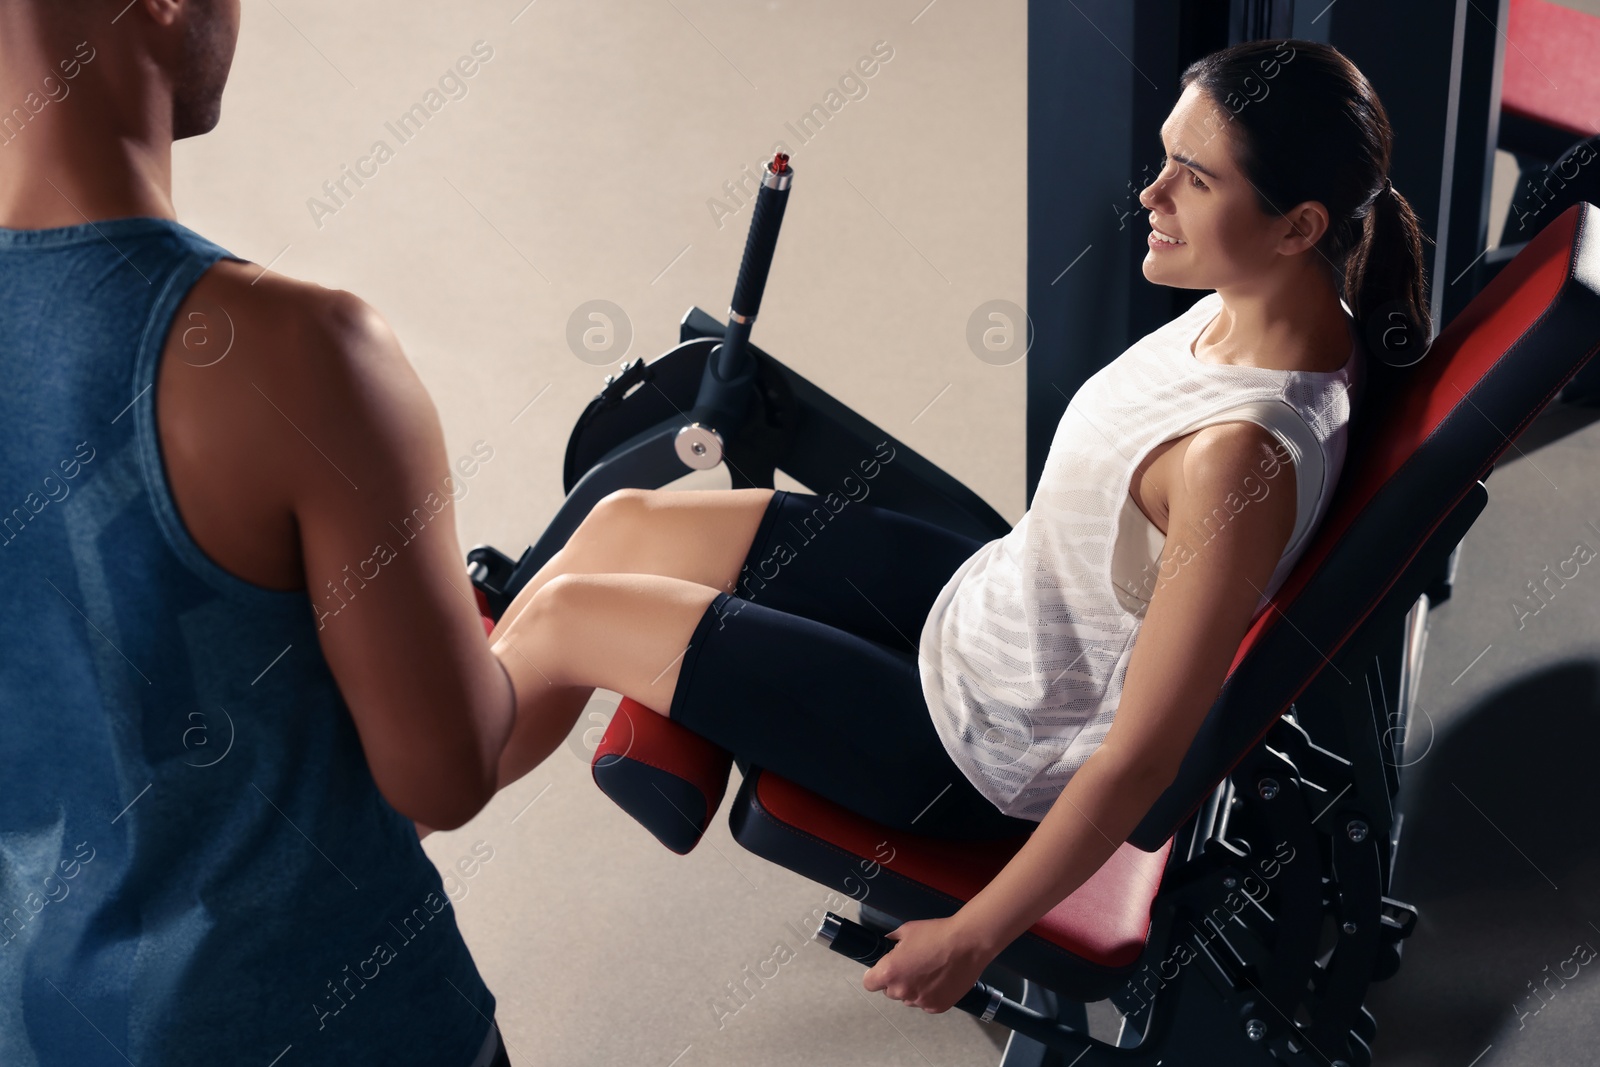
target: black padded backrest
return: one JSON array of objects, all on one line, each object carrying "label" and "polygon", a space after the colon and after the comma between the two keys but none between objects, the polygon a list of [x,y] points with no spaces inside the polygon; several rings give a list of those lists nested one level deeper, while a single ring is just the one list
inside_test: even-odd
[{"label": "black padded backrest", "polygon": [[1262,740],[1294,701],[1374,616],[1384,597],[1427,565],[1424,549],[1442,526],[1483,505],[1480,480],[1600,345],[1600,208],[1586,202],[1573,205],[1547,225],[1441,333],[1422,360],[1402,369],[1370,357],[1365,392],[1351,427],[1346,464],[1323,524],[1290,576],[1242,642],[1230,673],[1171,785],[1128,839],[1144,851],[1155,851],[1177,832],[1208,796]]}]

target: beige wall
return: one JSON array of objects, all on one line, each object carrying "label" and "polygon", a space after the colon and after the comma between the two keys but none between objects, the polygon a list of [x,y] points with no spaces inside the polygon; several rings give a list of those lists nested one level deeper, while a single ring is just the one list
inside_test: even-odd
[{"label": "beige wall", "polygon": [[[280,0],[247,5],[222,123],[213,134],[177,147],[175,194],[183,221],[246,257],[365,297],[394,325],[440,409],[452,456],[481,436],[496,452],[459,512],[462,538],[520,550],[560,506],[560,461],[572,424],[607,372],[575,358],[566,341],[568,318],[582,302],[606,298],[625,309],[635,334],[626,358],[654,358],[675,342],[677,319],[693,303],[721,316],[729,300],[748,222],[748,208],[721,219],[709,205],[747,164],[755,171],[780,139],[791,148],[797,180],[754,340],[970,484],[1013,522],[1024,510],[1023,423],[1024,363],[998,369],[978,361],[964,344],[966,317],[979,303],[998,297],[1024,302],[1025,25],[1023,4],[936,3],[917,18],[917,5],[588,3],[560,0],[439,5]],[[481,39],[494,53],[408,144],[386,129]],[[395,150],[336,212],[315,220],[307,202],[356,164],[381,137]],[[828,94],[878,42],[887,62],[829,102]],[[787,129],[816,104],[840,107],[806,144]]]}]

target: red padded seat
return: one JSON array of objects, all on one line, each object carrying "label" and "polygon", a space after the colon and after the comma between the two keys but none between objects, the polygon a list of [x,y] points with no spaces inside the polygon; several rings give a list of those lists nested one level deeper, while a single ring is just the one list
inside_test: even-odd
[{"label": "red padded seat", "polygon": [[[783,778],[754,768],[736,798],[730,820],[736,840],[744,847],[903,920],[951,915],[983,888],[1027,841],[1025,837],[993,842],[959,842],[911,834],[878,825]],[[998,957],[1001,963],[1051,989],[1088,1001],[1104,998],[1138,965],[1151,927],[1152,908],[1171,847],[1171,840],[1152,854],[1125,842],[1095,874],[1042,918]]]}]

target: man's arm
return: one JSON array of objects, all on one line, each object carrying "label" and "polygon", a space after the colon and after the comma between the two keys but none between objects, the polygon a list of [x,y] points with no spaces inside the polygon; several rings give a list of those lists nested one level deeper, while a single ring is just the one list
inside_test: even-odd
[{"label": "man's arm", "polygon": [[308,593],[317,614],[319,642],[356,725],[374,781],[400,813],[435,828],[454,829],[475,815],[495,792],[498,761],[516,714],[510,678],[486,641],[457,537],[452,496],[459,484],[449,464],[437,411],[389,326],[374,309],[347,292],[323,290],[296,326],[300,342],[278,376],[271,400],[286,416],[283,454],[294,470],[289,492],[301,542]]},{"label": "man's arm", "polygon": [[[1092,876],[1116,852],[1175,778],[1179,765],[1213,704],[1291,534],[1296,515],[1295,472],[1270,433],[1252,424],[1234,422],[1206,427],[1189,442],[1176,484],[1170,487],[1169,531],[1157,584],[1132,654],[1116,717],[1102,744],[1071,779],[1031,837],[990,883],[948,920],[934,920],[945,940],[909,955],[896,975],[894,950],[869,972],[865,988],[926,997],[943,1011],[971,985],[967,979]],[[1188,534],[1229,515],[1212,540],[1198,545]],[[1230,497],[1249,501],[1234,515],[1224,502]],[[935,979],[941,957],[953,979]]]}]

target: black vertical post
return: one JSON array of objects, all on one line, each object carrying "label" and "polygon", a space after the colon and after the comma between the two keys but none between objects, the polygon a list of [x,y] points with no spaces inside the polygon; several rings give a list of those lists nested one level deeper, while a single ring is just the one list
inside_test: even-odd
[{"label": "black vertical post", "polygon": [[1176,292],[1149,284],[1141,273],[1146,225],[1137,194],[1154,178],[1162,155],[1158,130],[1178,97],[1177,76],[1193,56],[1227,45],[1228,1],[1208,4],[1171,0],[1029,0],[1027,309],[1035,332],[1028,358],[1027,439],[1027,499],[1031,502],[1057,425],[1077,387],[1136,340],[1180,311]]},{"label": "black vertical post", "polygon": [[1485,284],[1484,253],[1487,248],[1495,152],[1498,141],[1499,120],[1510,0],[1473,0],[1467,5],[1456,108],[1456,149],[1447,187],[1446,231],[1449,238],[1442,265],[1442,300],[1436,305],[1441,325],[1452,320]]},{"label": "black vertical post", "polygon": [[1385,104],[1396,138],[1391,178],[1412,204],[1433,243],[1423,249],[1429,262],[1431,310],[1440,331],[1476,293],[1477,264],[1485,248],[1504,49],[1503,29],[1510,0],[1408,0],[1403,5],[1380,0],[1341,0],[1322,17],[1332,20],[1329,40],[1364,72]]}]

